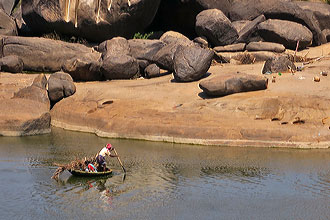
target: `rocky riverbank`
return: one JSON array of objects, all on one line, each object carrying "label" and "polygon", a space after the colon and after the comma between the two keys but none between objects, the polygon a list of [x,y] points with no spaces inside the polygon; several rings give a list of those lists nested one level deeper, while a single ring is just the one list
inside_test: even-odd
[{"label": "rocky riverbank", "polygon": [[[83,2],[51,0],[48,5],[41,1],[23,0],[18,5],[16,1],[0,6],[0,71],[0,135],[17,136],[49,133],[51,125],[67,129],[94,133],[100,136],[213,145],[270,146],[313,148],[330,148],[330,76],[330,56],[329,31],[330,6],[324,3],[246,0],[241,2],[224,0],[225,4],[215,6],[205,0],[197,1],[197,8],[189,1],[181,4],[186,4],[188,26],[190,16],[194,17],[194,24],[187,36],[175,31],[160,31],[149,36],[153,39],[132,39],[131,35],[138,29],[144,31],[148,25],[159,21],[158,16],[169,7],[162,1],[141,0],[112,5],[110,0],[105,4],[100,1]],[[77,37],[85,37],[91,42],[73,43],[36,36],[49,33],[50,29],[61,34],[71,34]],[[133,24],[141,19],[145,19],[139,27]],[[140,13],[150,10],[149,16],[143,17]],[[183,9],[177,4],[174,14]],[[34,36],[14,36],[18,34]]]}]

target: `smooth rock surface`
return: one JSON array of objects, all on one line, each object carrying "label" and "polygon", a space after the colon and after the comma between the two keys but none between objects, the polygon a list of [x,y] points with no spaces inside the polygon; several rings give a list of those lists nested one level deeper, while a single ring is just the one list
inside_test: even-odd
[{"label": "smooth rock surface", "polygon": [[200,48],[200,47],[179,46],[175,53],[174,58],[174,72],[173,74],[175,79],[180,82],[188,82],[198,80],[202,78],[207,72],[210,67],[214,53],[212,50]]},{"label": "smooth rock surface", "polygon": [[268,19],[267,21],[263,22],[258,25],[258,31],[262,38],[269,42],[280,43],[278,44],[283,44],[286,48],[295,49],[298,41],[299,41],[299,49],[303,49],[312,44],[313,36],[312,32],[306,27],[300,24],[294,22],[275,19]]},{"label": "smooth rock surface", "polygon": [[246,46],[246,50],[251,51],[269,51],[279,53],[281,53],[285,51],[285,47],[281,44],[274,43],[270,42],[251,42]]},{"label": "smooth rock surface", "polygon": [[268,79],[264,77],[240,73],[226,74],[225,73],[213,78],[205,80],[200,82],[199,86],[207,95],[215,97],[220,97],[236,93],[254,91],[267,89]]},{"label": "smooth rock surface", "polygon": [[231,22],[220,10],[216,9],[208,9],[210,10],[205,10],[198,14],[196,18],[196,24],[195,29],[198,36],[203,36],[207,38],[209,42],[215,46],[221,46],[230,44],[234,42],[238,38],[238,34]]},{"label": "smooth rock surface", "polygon": [[101,54],[81,44],[73,43],[69,43],[57,40],[53,40],[44,38],[30,37],[10,37],[8,36],[3,38],[3,50],[2,52],[4,56],[15,55],[22,59],[24,64],[24,70],[40,72],[53,72],[60,71],[65,62],[73,58],[78,58],[84,60],[93,60],[97,61],[101,56]]}]

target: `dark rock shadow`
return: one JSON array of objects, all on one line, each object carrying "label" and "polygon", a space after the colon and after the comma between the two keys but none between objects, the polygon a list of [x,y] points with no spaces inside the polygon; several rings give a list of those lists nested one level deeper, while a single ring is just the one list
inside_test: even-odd
[{"label": "dark rock shadow", "polygon": [[218,96],[211,96],[209,95],[203,91],[199,93],[198,92],[198,96],[203,99],[211,99],[218,98]]},{"label": "dark rock shadow", "polygon": [[[212,74],[208,72],[204,74],[201,79],[197,80],[198,81],[206,78],[210,76]],[[169,82],[174,83],[189,83],[191,82],[186,82],[178,81],[174,78]]]}]

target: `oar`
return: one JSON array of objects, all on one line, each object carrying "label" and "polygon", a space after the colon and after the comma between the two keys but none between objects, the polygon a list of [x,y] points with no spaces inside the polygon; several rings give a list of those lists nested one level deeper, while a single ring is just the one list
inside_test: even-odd
[{"label": "oar", "polygon": [[124,172],[125,174],[126,172],[126,170],[123,165],[115,149],[114,150],[114,151],[117,156],[117,158]]}]

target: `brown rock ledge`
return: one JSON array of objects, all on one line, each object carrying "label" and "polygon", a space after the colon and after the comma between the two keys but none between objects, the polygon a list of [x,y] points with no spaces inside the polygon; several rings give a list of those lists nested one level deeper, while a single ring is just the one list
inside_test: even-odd
[{"label": "brown rock ledge", "polygon": [[[305,65],[302,72],[266,75],[270,78],[267,90],[233,94],[218,98],[208,98],[198,87],[199,81],[188,83],[176,83],[172,81],[173,75],[168,75],[148,80],[117,80],[101,82],[76,83],[77,90],[76,94],[57,103],[51,111],[52,125],[66,129],[94,133],[99,136],[105,137],[128,138],[158,141],[211,145],[245,146],[282,147],[307,148],[330,148],[330,124],[324,123],[330,120],[323,120],[330,117],[330,76],[320,76],[320,71],[330,71],[330,51],[325,54],[321,47],[323,58]],[[212,66],[208,72],[212,74],[207,79],[223,74],[239,72],[260,75],[263,63],[247,65],[235,65],[229,64]],[[320,82],[313,82],[314,75],[320,77]]]}]

